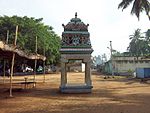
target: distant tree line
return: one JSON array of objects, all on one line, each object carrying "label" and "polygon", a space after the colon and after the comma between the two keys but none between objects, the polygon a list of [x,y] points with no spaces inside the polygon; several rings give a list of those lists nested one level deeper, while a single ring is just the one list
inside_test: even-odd
[{"label": "distant tree line", "polygon": [[[115,55],[132,56],[137,56],[135,57],[144,56],[148,56],[149,58],[150,54],[150,29],[148,29],[145,33],[141,33],[141,30],[138,28],[131,36],[130,34],[130,38],[131,42],[129,43],[129,47],[127,48],[128,52],[121,53],[117,52],[113,54]],[[150,1],[148,0],[121,0],[121,1],[118,6],[118,8],[122,8],[122,11],[132,4],[131,13],[132,15],[136,15],[136,17],[137,17],[139,21],[140,19],[140,14],[143,12],[145,12],[149,20],[150,20]]]},{"label": "distant tree line", "polygon": [[138,56],[150,57],[150,29],[149,29],[145,32],[141,32],[141,28],[140,30],[139,28],[135,30],[133,34],[129,36],[130,42],[128,47],[127,48],[127,52],[125,52],[121,53],[117,51],[113,51],[113,56],[129,56],[140,57]]},{"label": "distant tree line", "polygon": [[45,56],[47,57],[47,62],[48,64],[53,63],[58,63],[59,61],[60,55],[59,51],[60,45],[60,37],[54,32],[52,27],[44,24],[42,21],[43,20],[42,18],[36,19],[32,17],[30,18],[26,16],[22,17],[14,16],[11,17],[7,16],[1,16],[0,19],[0,40],[5,41],[6,41],[8,31],[9,33],[8,44],[13,44],[15,35],[15,29],[17,24],[19,26],[18,35],[17,46],[21,49],[25,51],[34,53],[35,52],[35,48],[36,38],[37,36],[37,53],[43,55],[45,52]]},{"label": "distant tree line", "polygon": [[139,29],[137,29],[133,34],[133,35],[128,36],[131,38],[128,38],[132,41],[129,43],[129,47],[127,48],[130,54],[130,55],[134,56],[138,56],[136,57],[141,56],[149,56],[150,54],[150,30],[149,28],[146,32],[142,33],[141,34],[141,30]]}]

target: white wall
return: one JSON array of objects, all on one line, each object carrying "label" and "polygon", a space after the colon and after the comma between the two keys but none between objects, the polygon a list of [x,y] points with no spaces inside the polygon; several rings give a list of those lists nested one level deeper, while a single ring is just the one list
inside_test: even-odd
[{"label": "white wall", "polygon": [[141,59],[137,60],[133,60],[134,58],[133,56],[131,59],[126,57],[122,57],[120,58],[116,58],[113,60],[113,64],[115,72],[128,72],[129,70],[133,72],[133,70],[134,72],[136,68],[150,68],[150,60],[145,59],[147,60],[142,59],[141,61]]}]

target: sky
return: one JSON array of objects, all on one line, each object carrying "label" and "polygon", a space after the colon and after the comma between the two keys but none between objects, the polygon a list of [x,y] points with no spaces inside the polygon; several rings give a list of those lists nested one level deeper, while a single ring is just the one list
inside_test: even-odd
[{"label": "sky", "polygon": [[130,15],[131,6],[123,11],[123,13],[121,9],[118,9],[118,4],[123,0],[0,0],[0,16],[6,15],[9,16],[17,15],[18,16],[25,16],[39,18],[43,18],[43,22],[47,25],[49,25],[53,27],[55,32],[60,36],[62,35],[63,29],[62,24],[67,24],[70,20],[70,19],[75,17],[75,12],[79,13],[78,14],[78,18],[80,18],[85,24],[89,24],[89,28],[90,36],[92,47],[95,51],[91,54],[94,56],[101,55],[105,53],[109,58],[110,56],[110,51],[107,47],[111,46],[110,45],[110,41],[112,41],[112,48],[120,52],[125,52],[128,46],[130,41],[129,39],[129,35],[132,35],[137,28],[140,28],[142,32],[148,31],[146,30],[149,29],[149,22],[148,18],[145,13],[141,14],[140,16],[140,20],[139,22],[135,15]]}]

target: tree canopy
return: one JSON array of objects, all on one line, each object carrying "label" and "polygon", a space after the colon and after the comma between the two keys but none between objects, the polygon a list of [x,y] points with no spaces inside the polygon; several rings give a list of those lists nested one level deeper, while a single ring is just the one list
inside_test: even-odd
[{"label": "tree canopy", "polygon": [[150,45],[149,47],[150,42],[149,37],[150,39],[150,30],[147,30],[144,34],[143,32],[142,34],[140,29],[136,29],[134,33],[132,34],[134,35],[130,35],[129,38],[131,41],[129,44],[128,51],[129,49],[130,55],[138,57],[141,56],[145,56],[150,54]]},{"label": "tree canopy", "polygon": [[18,35],[17,46],[26,51],[34,53],[35,51],[36,37],[37,35],[37,53],[38,53],[43,55],[45,50],[45,55],[47,58],[47,63],[57,63],[59,59],[60,55],[59,53],[60,43],[60,37],[54,32],[52,27],[44,24],[42,21],[43,20],[42,18],[36,19],[32,17],[30,17],[30,18],[26,16],[22,17],[14,16],[11,17],[7,16],[1,16],[0,19],[0,40],[6,41],[7,33],[7,31],[9,31],[9,35],[8,44],[12,44],[14,40],[16,24],[17,25],[19,26]]}]

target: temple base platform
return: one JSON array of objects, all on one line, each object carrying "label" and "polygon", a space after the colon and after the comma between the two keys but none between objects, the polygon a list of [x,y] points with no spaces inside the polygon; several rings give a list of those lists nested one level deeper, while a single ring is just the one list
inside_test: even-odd
[{"label": "temple base platform", "polygon": [[93,86],[85,85],[80,85],[72,84],[68,84],[64,86],[60,86],[60,92],[63,93],[91,93],[92,91]]}]

